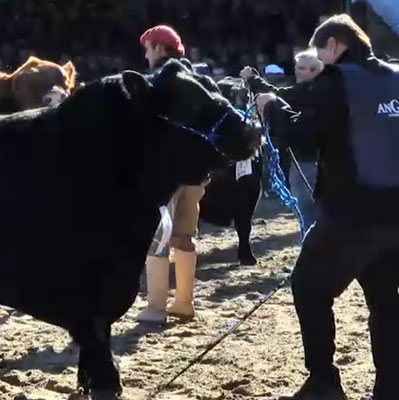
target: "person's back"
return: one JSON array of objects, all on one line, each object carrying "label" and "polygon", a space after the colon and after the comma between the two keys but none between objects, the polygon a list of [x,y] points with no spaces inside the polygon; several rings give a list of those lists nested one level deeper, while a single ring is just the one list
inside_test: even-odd
[{"label": "person's back", "polygon": [[[350,174],[345,173],[348,180],[346,185],[339,190],[336,186],[336,193],[341,192],[341,198],[346,197],[347,209],[342,211],[365,222],[369,219],[376,222],[397,223],[399,219],[399,212],[395,212],[399,199],[399,138],[397,134],[399,130],[399,68],[376,59],[373,58],[359,62],[342,62],[337,65],[341,78],[346,99],[348,116],[345,129],[349,134],[347,138],[342,138],[348,147],[347,158],[347,164],[353,167],[349,169]],[[334,208],[331,196],[325,199],[326,208],[334,214],[341,211]],[[338,178],[329,167],[329,175],[325,178],[331,180]],[[327,180],[326,187],[331,186]]]},{"label": "person's back", "polygon": [[[322,208],[323,212],[331,216],[358,222],[399,220],[399,210],[396,216],[392,214],[399,199],[399,181],[393,185],[385,180],[384,174],[396,175],[398,165],[388,156],[387,150],[399,150],[398,143],[391,143],[395,136],[377,133],[386,130],[390,126],[389,131],[399,130],[399,119],[391,118],[387,115],[377,113],[380,103],[394,100],[399,82],[399,76],[392,67],[378,60],[369,53],[355,53],[348,51],[333,65],[327,65],[322,74],[317,78],[311,90],[315,107],[310,119],[315,118],[315,134],[311,139],[319,148],[320,153],[319,166],[319,177],[314,195]],[[370,174],[370,179],[376,179],[375,174],[381,170],[385,171],[377,177],[381,182],[365,182],[362,177],[363,173]],[[306,126],[311,132],[312,127]],[[291,134],[296,135],[298,131]]]}]

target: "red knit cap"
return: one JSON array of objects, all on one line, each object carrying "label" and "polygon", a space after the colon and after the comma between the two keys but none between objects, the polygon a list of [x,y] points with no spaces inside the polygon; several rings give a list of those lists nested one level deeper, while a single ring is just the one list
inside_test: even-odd
[{"label": "red knit cap", "polygon": [[143,46],[146,41],[151,41],[156,43],[160,43],[169,47],[173,49],[183,56],[185,53],[185,49],[180,36],[174,29],[168,26],[164,25],[158,25],[152,28],[151,28],[144,32],[140,38],[140,42]]}]

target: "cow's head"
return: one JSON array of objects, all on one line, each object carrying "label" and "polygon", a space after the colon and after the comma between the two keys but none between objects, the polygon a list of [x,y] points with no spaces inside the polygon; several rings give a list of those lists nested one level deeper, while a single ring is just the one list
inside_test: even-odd
[{"label": "cow's head", "polygon": [[161,70],[153,75],[146,77],[134,72],[129,71],[123,72],[123,81],[126,89],[130,92],[142,91],[141,99],[147,97],[149,106],[156,114],[163,115],[176,124],[194,128],[202,133],[210,139],[212,136],[212,143],[221,154],[234,161],[249,158],[259,143],[259,134],[253,130],[249,123],[232,107],[231,103],[222,96],[216,84],[208,77],[197,74],[175,60],[169,60]]},{"label": "cow's head", "polygon": [[[99,81],[90,82],[79,88],[55,110],[62,118],[64,128],[69,132],[76,132],[78,139],[82,140],[81,130],[90,131],[97,138],[95,143],[100,147],[100,139],[115,141],[119,154],[117,159],[132,176],[130,180],[136,188],[135,192],[146,194],[147,201],[153,200],[158,204],[166,203],[180,184],[200,184],[210,171],[226,164],[226,157],[232,160],[248,158],[252,154],[257,136],[247,124],[239,113],[234,110],[230,103],[221,96],[212,80],[207,83],[212,90],[206,89],[192,74],[178,62],[174,70],[167,70],[161,75],[148,78],[134,71],[127,71],[119,75],[105,77]],[[215,144],[203,137],[210,134],[211,129],[225,116],[216,131]],[[203,133],[203,135],[181,126],[190,126]],[[82,135],[90,139],[92,135]]]},{"label": "cow's head", "polygon": [[75,69],[73,63],[69,62],[62,66],[55,63],[34,57],[30,57],[27,61],[11,74],[0,73],[0,99],[4,106],[2,112],[20,111],[35,108],[56,104],[68,95],[75,86]]}]

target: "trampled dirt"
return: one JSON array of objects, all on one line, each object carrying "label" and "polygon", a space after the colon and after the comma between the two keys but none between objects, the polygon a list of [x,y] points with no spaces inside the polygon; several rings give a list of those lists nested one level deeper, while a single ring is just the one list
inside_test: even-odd
[{"label": "trampled dirt", "polygon": [[[166,383],[249,310],[287,275],[299,251],[298,225],[294,217],[273,200],[267,199],[261,202],[254,223],[252,239],[259,262],[255,267],[242,267],[237,263],[236,252],[237,239],[234,230],[202,226],[198,246],[200,253],[195,290],[197,317],[187,324],[171,318],[165,327],[139,325],[132,318],[145,304],[145,291],[141,292],[128,314],[113,326],[113,349],[120,363],[126,398],[130,400],[146,399],[158,385]],[[202,361],[194,365],[171,385],[153,398],[161,400],[233,400],[271,399],[297,388],[306,377],[300,333],[288,284],[262,306],[232,334],[206,355]],[[3,307],[0,311],[0,399],[37,400],[75,400],[80,398],[75,394],[77,351],[66,332],[19,313],[10,314],[10,310]],[[340,366],[346,391],[351,400],[369,399],[374,377],[367,325],[367,312],[360,287],[354,283],[336,303],[337,337],[336,363]]]}]

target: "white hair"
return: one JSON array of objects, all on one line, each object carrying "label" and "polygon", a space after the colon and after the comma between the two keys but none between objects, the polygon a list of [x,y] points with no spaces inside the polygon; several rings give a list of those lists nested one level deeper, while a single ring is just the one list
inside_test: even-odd
[{"label": "white hair", "polygon": [[318,58],[315,49],[306,49],[308,50],[301,51],[295,54],[295,62],[297,62],[302,59],[308,60],[310,62],[315,66],[322,68],[322,63]]}]

